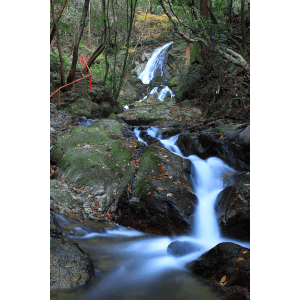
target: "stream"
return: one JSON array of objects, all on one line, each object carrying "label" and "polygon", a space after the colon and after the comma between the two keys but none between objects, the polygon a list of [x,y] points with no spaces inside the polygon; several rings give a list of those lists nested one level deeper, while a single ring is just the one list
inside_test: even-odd
[{"label": "stream", "polygon": [[[208,300],[220,299],[213,292],[198,279],[185,267],[188,262],[194,260],[219,243],[224,242],[233,242],[250,249],[250,243],[229,239],[222,236],[216,218],[214,208],[217,196],[225,187],[222,177],[227,171],[234,172],[234,170],[225,164],[221,159],[214,157],[203,160],[195,155],[184,157],[176,143],[178,135],[172,137],[168,139],[162,139],[159,127],[151,127],[147,130],[147,134],[159,140],[165,148],[174,153],[191,161],[191,179],[194,192],[198,200],[196,211],[196,219],[192,234],[173,238],[147,234],[123,227],[113,223],[89,221],[87,223],[97,228],[101,227],[106,229],[106,233],[88,233],[80,237],[68,235],[71,240],[79,244],[80,248],[87,252],[93,261],[95,268],[95,277],[93,282],[84,287],[68,292],[56,291],[51,293],[51,299],[92,299],[110,300],[114,299],[127,300],[136,300],[141,299],[152,300],[187,299],[192,300],[201,299]],[[155,50],[144,71],[140,76],[144,83],[149,83],[155,75],[160,74],[171,42]],[[190,254],[180,257],[175,257],[167,253],[167,246],[174,241],[188,241],[197,246],[199,250]],[[64,229],[81,230],[81,223],[64,216],[56,215],[59,225]],[[168,91],[173,97],[173,92],[165,85],[157,95],[163,99]],[[146,143],[140,136],[140,130],[136,126],[134,132],[140,142]],[[158,88],[154,88],[149,94],[157,93]]]}]

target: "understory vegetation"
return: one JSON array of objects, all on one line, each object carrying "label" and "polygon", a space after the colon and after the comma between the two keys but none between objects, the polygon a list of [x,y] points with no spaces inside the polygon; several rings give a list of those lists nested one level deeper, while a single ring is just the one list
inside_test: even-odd
[{"label": "understory vegetation", "polygon": [[[60,0],[51,0],[52,11],[50,24],[51,34],[50,38],[51,80],[51,92],[74,79],[75,70],[81,68],[79,61],[79,53],[89,57],[88,64],[92,74],[92,83],[105,92],[107,98],[113,99],[123,105],[131,102],[120,91],[125,87],[137,60],[146,51],[154,49],[167,42],[174,41],[175,55],[171,55],[168,63],[176,72],[175,76],[170,82],[175,93],[177,103],[190,99],[194,105],[200,107],[203,113],[201,117],[208,120],[221,117],[232,117],[238,119],[249,119],[250,109],[250,0],[222,0],[192,1],[170,0],[166,1],[158,0],[110,0],[78,0],[74,1]],[[187,67],[175,70],[179,66],[178,61]],[[66,90],[70,99],[71,87]],[[98,103],[102,100],[98,97]]]}]

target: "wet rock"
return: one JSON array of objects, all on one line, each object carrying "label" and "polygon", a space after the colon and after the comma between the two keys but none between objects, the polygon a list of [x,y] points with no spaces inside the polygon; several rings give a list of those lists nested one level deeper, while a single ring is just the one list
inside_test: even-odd
[{"label": "wet rock", "polygon": [[177,257],[183,256],[200,250],[198,246],[190,242],[188,242],[182,241],[184,242],[178,241],[174,241],[168,245],[167,252],[167,253]]},{"label": "wet rock", "polygon": [[227,299],[236,299],[240,300],[249,299],[250,285],[250,249],[229,242],[221,243],[211,249],[196,260],[188,264],[188,268],[195,274],[209,280],[207,281]]},{"label": "wet rock", "polygon": [[[197,198],[192,191],[189,177],[190,173],[190,161],[180,157],[163,148],[160,143],[148,146],[140,161],[138,170],[131,184],[131,196],[128,198],[125,193],[119,200],[118,205],[118,210],[122,212],[118,219],[120,225],[137,229],[147,233],[167,235],[177,235],[190,233],[192,224],[194,219],[195,206],[197,202]],[[138,201],[128,201],[134,196]]]},{"label": "wet rock", "polygon": [[141,131],[140,136],[148,145],[153,144],[159,142],[157,139],[149,135],[148,135],[147,131]]},{"label": "wet rock", "polygon": [[54,215],[50,213],[50,291],[59,290],[69,290],[86,284],[90,281],[94,274],[94,268],[91,258],[76,244],[71,242],[61,231],[56,220]]},{"label": "wet rock", "polygon": [[215,209],[217,217],[218,222],[223,234],[225,236],[241,240],[250,240],[250,173],[239,175],[237,182],[231,185],[226,187],[217,197]]},{"label": "wet rock", "polygon": [[[184,135],[180,135],[176,143],[176,144],[181,150],[185,156],[191,155],[192,154],[196,155],[202,159],[206,159],[213,156],[217,157],[223,160],[228,165],[236,170],[241,171],[250,171],[250,144],[244,143],[240,145],[236,142],[233,142],[222,138],[221,134],[216,134],[212,128],[207,129],[203,130],[196,136],[188,134]],[[242,138],[238,139],[242,141]]]}]

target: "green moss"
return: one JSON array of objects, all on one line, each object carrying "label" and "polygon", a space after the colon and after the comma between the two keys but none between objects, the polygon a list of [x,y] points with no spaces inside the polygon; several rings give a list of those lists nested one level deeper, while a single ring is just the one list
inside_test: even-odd
[{"label": "green moss", "polygon": [[108,118],[109,119],[113,120],[117,120],[117,118],[116,114],[112,113],[111,113]]},{"label": "green moss", "polygon": [[144,192],[146,191],[148,192],[153,190],[149,177],[153,176],[157,177],[159,176],[159,172],[157,166],[161,161],[158,156],[158,152],[157,148],[153,146],[149,146],[145,153],[144,154],[140,162],[140,166],[136,177],[134,182],[134,186],[133,197],[137,197],[139,199]]},{"label": "green moss", "polygon": [[227,125],[221,125],[215,128],[216,131],[224,133],[225,132],[231,129],[231,125],[229,124],[225,124]]},{"label": "green moss", "polygon": [[196,42],[191,45],[190,58],[190,63],[191,63],[197,60],[198,62],[202,62],[201,48],[200,43]]},{"label": "green moss", "polygon": [[[102,181],[109,182],[110,177],[111,173],[104,165],[99,163],[106,160],[106,156],[100,154],[96,154],[82,155],[83,150],[76,148],[68,151],[63,157],[62,162],[60,166],[62,170],[68,169],[66,177],[70,182],[76,183],[77,186],[93,185],[99,183],[99,177]],[[89,151],[83,151],[87,153]]]}]

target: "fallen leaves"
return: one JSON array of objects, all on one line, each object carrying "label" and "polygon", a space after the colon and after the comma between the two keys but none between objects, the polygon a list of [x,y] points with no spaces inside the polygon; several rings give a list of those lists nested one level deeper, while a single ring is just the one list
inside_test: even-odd
[{"label": "fallen leaves", "polygon": [[225,283],[226,279],[226,275],[225,275],[221,278],[220,283],[220,284],[224,286],[225,284],[226,286],[226,281]]},{"label": "fallen leaves", "polygon": [[242,257],[240,257],[236,260],[239,261],[243,261],[245,259]]},{"label": "fallen leaves", "polygon": [[79,274],[76,278],[76,282],[78,282],[78,281],[82,276],[82,274]]}]

